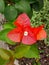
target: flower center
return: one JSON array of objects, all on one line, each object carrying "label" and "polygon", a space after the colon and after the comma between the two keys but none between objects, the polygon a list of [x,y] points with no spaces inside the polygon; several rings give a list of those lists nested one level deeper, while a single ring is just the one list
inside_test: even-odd
[{"label": "flower center", "polygon": [[24,31],[24,36],[27,36],[28,34],[28,32],[26,31]]}]

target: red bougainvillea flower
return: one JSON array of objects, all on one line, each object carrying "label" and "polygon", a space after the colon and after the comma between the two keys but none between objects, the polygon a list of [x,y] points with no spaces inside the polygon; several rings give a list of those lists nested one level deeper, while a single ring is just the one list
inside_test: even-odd
[{"label": "red bougainvillea flower", "polygon": [[21,40],[23,44],[32,45],[33,44],[38,40],[40,40],[46,38],[46,33],[44,29],[43,30],[43,26],[38,27],[36,28],[32,28],[30,25],[30,20],[28,16],[24,13],[22,14],[20,14],[14,23],[15,26],[17,26],[17,28],[15,28],[8,33],[7,36],[9,39],[15,42],[21,42]]}]

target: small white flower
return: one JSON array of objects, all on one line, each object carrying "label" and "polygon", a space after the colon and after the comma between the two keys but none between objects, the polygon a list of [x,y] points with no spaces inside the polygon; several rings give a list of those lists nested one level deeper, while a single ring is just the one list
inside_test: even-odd
[{"label": "small white flower", "polygon": [[26,31],[24,31],[24,36],[27,36],[28,34],[28,32]]}]

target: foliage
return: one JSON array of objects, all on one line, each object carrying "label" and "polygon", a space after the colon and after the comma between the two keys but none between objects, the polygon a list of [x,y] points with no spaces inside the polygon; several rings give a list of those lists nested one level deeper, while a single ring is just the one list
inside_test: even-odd
[{"label": "foliage", "polygon": [[0,64],[2,65],[6,65],[8,62],[9,61],[2,59],[0,56]]},{"label": "foliage", "polygon": [[31,23],[33,23],[31,25],[36,27],[43,24],[45,25],[45,29],[47,32],[47,39],[46,37],[45,42],[48,46],[49,44],[49,4],[48,0],[44,0],[44,5],[43,9],[37,12],[38,11],[33,10],[33,15],[31,19]]},{"label": "foliage", "polygon": [[6,41],[8,43],[12,45],[13,44],[14,46],[15,43],[8,39],[7,34],[11,29],[4,29],[6,30],[2,30],[0,33],[0,40]]},{"label": "foliage", "polygon": [[[31,9],[30,4],[26,1],[22,1],[24,0],[20,1],[19,2],[15,4],[15,8],[20,12],[18,13],[25,12],[30,16],[31,16]],[[24,7],[24,5],[25,5],[25,6]],[[29,15],[29,13],[30,13],[30,14]]]},{"label": "foliage", "polygon": [[[21,58],[24,57],[24,56],[30,48],[30,46],[20,44],[20,45],[15,48],[15,55],[13,55],[17,58]],[[22,50],[22,51],[21,52],[21,50]]]},{"label": "foliage", "polygon": [[[16,19],[15,18],[21,13],[24,12],[28,14],[31,19],[32,13],[32,8],[36,10],[38,10],[42,9],[43,5],[43,0],[1,0],[0,5],[0,9],[1,7],[0,12],[5,12],[4,13],[5,17],[8,21],[12,21]],[[1,5],[1,3],[2,3],[2,4]],[[42,4],[42,5],[41,6],[41,4]],[[24,7],[24,5],[25,5],[25,6]],[[38,5],[38,6],[37,7],[37,5]],[[1,10],[2,10],[3,11],[1,11]]]},{"label": "foliage", "polygon": [[[43,24],[45,25],[45,29],[46,29],[48,36],[46,40],[45,38],[45,43],[49,45],[49,4],[48,0],[0,0],[0,12],[4,14],[6,19],[8,22],[7,23],[3,25],[4,30],[0,31],[0,40],[2,40],[6,42],[11,45],[15,45],[16,44],[7,38],[7,33],[12,29],[16,27],[13,25],[13,21],[16,19],[19,14],[24,12],[27,13],[31,20],[31,25],[35,27],[36,27]],[[14,51],[9,50],[11,51],[9,51],[4,49],[0,49],[0,57],[1,55],[0,59],[1,65],[5,64],[6,65],[5,63],[7,63],[7,59],[8,61],[11,56],[15,59],[16,58],[20,58],[24,57],[31,58],[39,58],[40,56],[39,55],[39,51],[37,45],[35,44],[31,46],[23,45],[20,44],[20,45],[15,48]]]},{"label": "foliage", "polygon": [[5,5],[3,0],[0,0],[0,12],[4,12]]},{"label": "foliage", "polygon": [[25,57],[30,58],[40,58],[39,53],[39,52],[38,48],[36,44],[32,45],[25,55]]},{"label": "foliage", "polygon": [[7,6],[5,9],[4,13],[7,20],[11,21],[15,19],[17,16],[17,11],[14,6]]}]

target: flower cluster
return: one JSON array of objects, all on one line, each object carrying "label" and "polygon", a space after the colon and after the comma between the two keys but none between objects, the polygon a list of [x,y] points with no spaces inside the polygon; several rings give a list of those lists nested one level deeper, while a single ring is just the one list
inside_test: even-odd
[{"label": "flower cluster", "polygon": [[43,25],[38,27],[31,27],[30,20],[28,16],[26,15],[28,14],[22,13],[24,14],[20,14],[16,20],[15,19],[14,25],[17,27],[15,28],[9,32],[8,31],[7,37],[14,42],[22,42],[22,44],[32,45],[33,44],[37,42],[37,40],[41,40],[45,38],[46,38],[47,34],[46,36],[46,32],[43,28],[45,27]]}]

